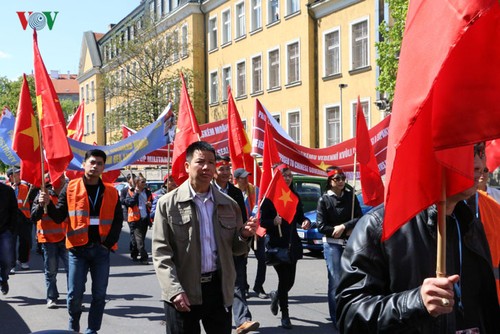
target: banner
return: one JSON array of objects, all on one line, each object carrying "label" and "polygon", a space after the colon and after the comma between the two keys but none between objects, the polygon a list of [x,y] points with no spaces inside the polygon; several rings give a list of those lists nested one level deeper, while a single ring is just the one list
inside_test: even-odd
[{"label": "banner", "polygon": [[15,122],[15,118],[11,112],[8,108],[4,107],[0,116],[0,160],[5,164],[11,166],[20,164],[20,159],[16,153],[12,148],[12,139],[14,131]]}]

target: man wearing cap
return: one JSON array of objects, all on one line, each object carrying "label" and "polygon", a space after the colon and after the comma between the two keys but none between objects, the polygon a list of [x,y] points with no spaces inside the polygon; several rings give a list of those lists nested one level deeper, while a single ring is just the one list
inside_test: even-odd
[{"label": "man wearing cap", "polygon": [[156,210],[157,203],[160,197],[161,197],[165,194],[172,191],[177,188],[177,185],[172,175],[170,175],[166,174],[163,180],[163,184],[161,188],[153,193],[153,202],[151,211],[150,216],[153,221],[154,217]]},{"label": "man wearing cap", "polygon": [[0,202],[0,290],[5,296],[9,291],[9,286],[8,282],[9,276],[9,269],[10,271],[13,256],[11,243],[13,239],[12,232],[15,228],[16,222],[17,200],[14,192],[12,188],[0,182],[0,198],[2,199]]},{"label": "man wearing cap", "polygon": [[[242,334],[254,331],[259,328],[260,324],[256,321],[252,321],[252,316],[250,312],[246,298],[247,280],[247,264],[248,250],[244,255],[233,256],[236,273],[236,277],[234,293],[233,310],[234,321],[237,334]],[[217,156],[216,171],[213,183],[220,191],[233,199],[239,205],[242,215],[243,221],[247,221],[247,215],[243,195],[240,189],[236,188],[229,180],[231,173],[230,160],[228,156]]]}]

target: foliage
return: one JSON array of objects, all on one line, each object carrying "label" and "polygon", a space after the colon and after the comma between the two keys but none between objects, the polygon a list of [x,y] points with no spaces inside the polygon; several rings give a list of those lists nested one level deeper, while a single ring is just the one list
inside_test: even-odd
[{"label": "foliage", "polygon": [[[16,114],[17,112],[19,101],[19,97],[23,81],[23,77],[21,75],[17,80],[11,81],[4,77],[0,77],[0,106],[3,107],[5,106],[9,108],[13,114]],[[28,86],[29,86],[31,98],[34,110],[36,110],[36,104],[35,85],[33,76],[27,76]]]},{"label": "foliage", "polygon": [[383,21],[379,28],[382,38],[380,42],[376,43],[378,50],[379,57],[377,63],[380,69],[379,83],[378,90],[385,93],[385,96],[391,105],[392,104],[395,88],[400,50],[405,26],[405,23],[409,0],[386,0],[389,5],[389,11],[391,18],[389,23]]}]

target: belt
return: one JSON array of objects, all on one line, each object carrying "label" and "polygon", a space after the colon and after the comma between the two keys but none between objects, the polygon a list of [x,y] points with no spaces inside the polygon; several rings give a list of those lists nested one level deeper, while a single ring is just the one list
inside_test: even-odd
[{"label": "belt", "polygon": [[216,278],[217,272],[218,271],[212,271],[214,272],[202,273],[200,279],[201,283],[208,283],[212,281]]},{"label": "belt", "polygon": [[343,246],[345,246],[347,242],[347,240],[345,239],[339,239],[328,237],[324,237],[322,238],[323,242],[326,242],[336,244]]}]

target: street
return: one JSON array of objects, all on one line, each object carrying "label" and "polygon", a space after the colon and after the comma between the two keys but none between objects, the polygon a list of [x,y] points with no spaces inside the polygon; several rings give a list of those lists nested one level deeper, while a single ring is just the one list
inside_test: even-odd
[{"label": "street", "polygon": [[[100,333],[165,333],[163,304],[160,300],[160,288],[152,265],[140,265],[131,261],[128,254],[128,242],[129,238],[128,225],[124,223],[117,253],[111,255],[111,271],[108,289],[107,301]],[[258,333],[308,333],[312,334],[335,333],[329,319],[326,293],[327,285],[326,265],[323,259],[312,256],[306,249],[304,259],[299,260],[295,284],[290,293],[290,317],[294,327],[291,331],[280,328],[280,317],[272,315],[269,308],[270,299],[258,299],[252,291],[256,268],[256,262],[252,250],[249,255],[248,272],[248,281],[250,285],[250,297],[248,301],[253,318],[261,324]],[[60,296],[57,309],[46,309],[46,293],[42,257],[31,250],[30,270],[19,271],[9,279],[10,291],[6,296],[0,296],[0,333],[23,334],[50,329],[67,330],[66,288],[64,271],[60,271],[57,277]],[[89,273],[84,302],[85,309],[80,324],[83,332],[86,327],[88,312],[90,305],[90,275]],[[277,288],[277,275],[272,267],[268,267],[266,280],[264,287],[267,293]],[[151,251],[151,230],[148,231],[147,250]]]}]

